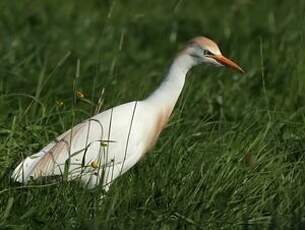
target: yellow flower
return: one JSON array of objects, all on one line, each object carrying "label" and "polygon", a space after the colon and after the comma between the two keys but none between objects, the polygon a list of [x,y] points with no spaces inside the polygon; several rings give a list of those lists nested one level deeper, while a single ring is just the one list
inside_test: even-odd
[{"label": "yellow flower", "polygon": [[57,99],[56,104],[58,107],[62,107],[64,104],[64,102],[59,100],[58,101]]},{"label": "yellow flower", "polygon": [[81,91],[77,90],[76,92],[76,96],[79,98],[84,98],[85,96]]},{"label": "yellow flower", "polygon": [[99,165],[97,161],[95,160],[93,161],[92,161],[90,165],[91,165],[91,167],[95,169],[99,168]]}]

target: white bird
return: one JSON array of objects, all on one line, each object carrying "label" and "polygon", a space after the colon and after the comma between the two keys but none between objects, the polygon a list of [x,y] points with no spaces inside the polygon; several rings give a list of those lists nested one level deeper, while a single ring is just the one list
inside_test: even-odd
[{"label": "white bird", "polygon": [[134,101],[111,108],[86,120],[60,135],[52,142],[37,153],[24,159],[16,168],[11,177],[18,182],[22,183],[26,183],[30,180],[43,176],[66,175],[69,180],[74,179],[80,179],[89,189],[101,184],[106,191],[114,180],[132,167],[153,147],[161,132],[167,123],[185,83],[185,79],[188,72],[192,67],[202,63],[211,64],[217,66],[226,66],[236,70],[242,73],[244,72],[237,64],[223,56],[217,44],[211,40],[205,37],[197,37],[190,41],[183,50],[179,52],[170,66],[167,74],[161,84],[152,94],[142,101]]}]

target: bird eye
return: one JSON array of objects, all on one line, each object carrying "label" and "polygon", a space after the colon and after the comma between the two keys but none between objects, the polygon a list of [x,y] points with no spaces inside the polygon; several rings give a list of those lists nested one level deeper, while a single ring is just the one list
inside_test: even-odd
[{"label": "bird eye", "polygon": [[209,50],[203,50],[203,54],[206,56],[213,55]]}]

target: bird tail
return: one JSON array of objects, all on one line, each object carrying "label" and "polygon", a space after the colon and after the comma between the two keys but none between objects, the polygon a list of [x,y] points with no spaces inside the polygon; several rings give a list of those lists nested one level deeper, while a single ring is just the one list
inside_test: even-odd
[{"label": "bird tail", "polygon": [[32,178],[34,179],[39,176],[37,172],[35,174],[36,168],[36,167],[39,163],[44,157],[46,153],[41,151],[41,152],[38,153],[28,157],[21,162],[14,170],[11,177],[12,177],[12,179],[20,183],[25,183],[25,184]]}]

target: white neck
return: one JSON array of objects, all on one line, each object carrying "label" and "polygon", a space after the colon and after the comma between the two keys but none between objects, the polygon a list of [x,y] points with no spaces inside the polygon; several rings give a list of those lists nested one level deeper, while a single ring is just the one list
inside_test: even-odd
[{"label": "white neck", "polygon": [[167,75],[160,85],[145,101],[155,104],[158,108],[163,109],[165,107],[171,111],[172,111],[176,103],[183,88],[185,82],[185,78],[188,71],[196,64],[192,57],[187,54],[183,53],[178,55],[173,62],[170,67]]}]

